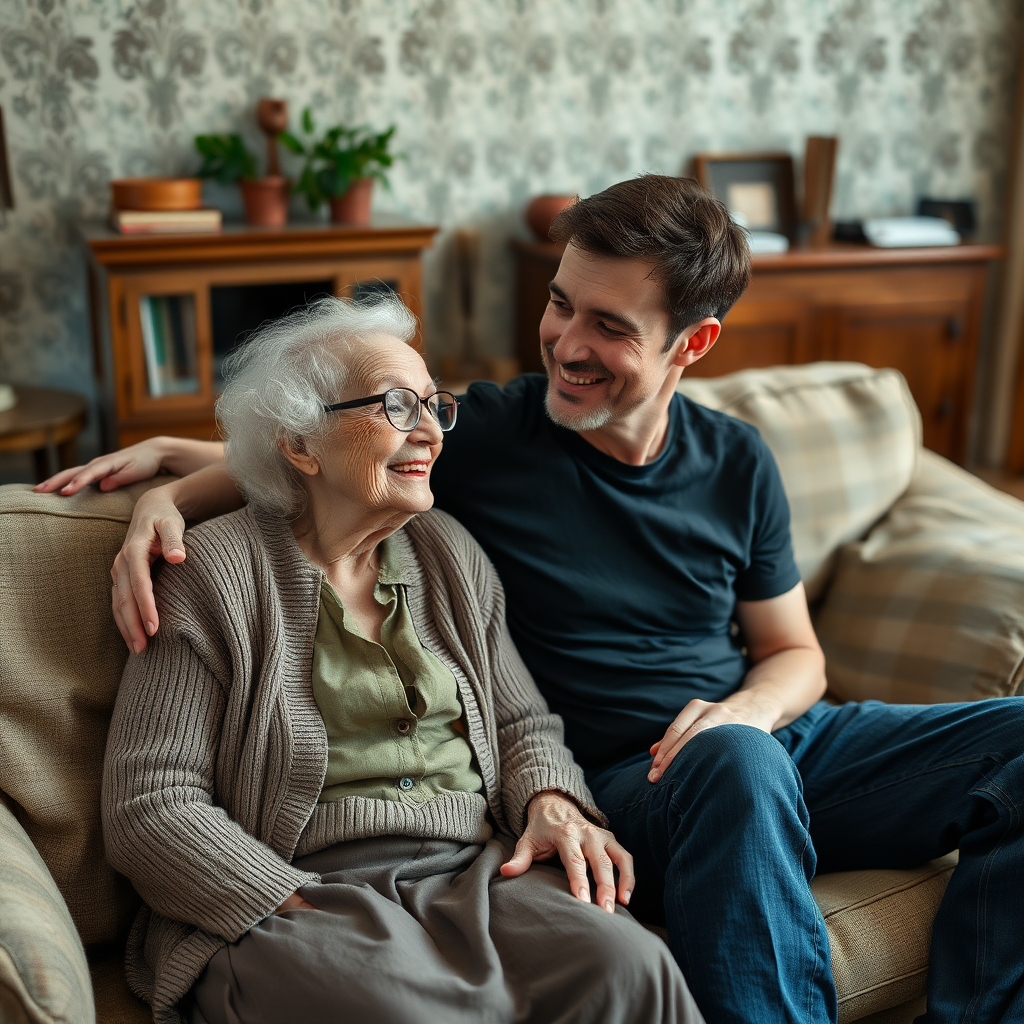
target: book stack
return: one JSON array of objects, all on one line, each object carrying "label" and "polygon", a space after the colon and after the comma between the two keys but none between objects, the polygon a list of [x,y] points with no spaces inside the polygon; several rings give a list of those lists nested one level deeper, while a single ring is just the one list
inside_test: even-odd
[{"label": "book stack", "polygon": [[180,394],[196,394],[199,390],[194,300],[191,295],[179,296],[142,296],[140,300],[140,317],[150,397]]},{"label": "book stack", "polygon": [[222,214],[220,210],[212,208],[199,208],[188,210],[114,210],[111,214],[111,224],[114,229],[121,233],[180,232],[211,232],[220,231],[222,224]]}]

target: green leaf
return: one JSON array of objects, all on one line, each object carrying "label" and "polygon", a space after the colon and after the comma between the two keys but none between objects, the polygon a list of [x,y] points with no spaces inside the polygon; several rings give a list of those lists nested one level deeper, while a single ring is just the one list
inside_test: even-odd
[{"label": "green leaf", "polygon": [[286,149],[297,155],[305,155],[305,149],[302,143],[287,131],[283,131],[277,136]]},{"label": "green leaf", "polygon": [[199,176],[214,179],[227,185],[244,178],[255,178],[257,174],[255,158],[248,151],[240,135],[236,134],[226,135],[201,135],[195,137],[194,144],[197,151],[204,157],[198,172]]},{"label": "green leaf", "polygon": [[343,125],[330,126],[317,138],[311,109],[308,105],[302,110],[301,127],[308,140],[303,142],[287,132],[279,135],[288,150],[305,158],[302,170],[293,191],[305,196],[309,210],[317,210],[328,198],[342,195],[356,178],[370,176],[390,188],[385,172],[401,154],[389,153],[390,144],[397,127],[393,125],[376,134],[367,126],[350,127]]}]

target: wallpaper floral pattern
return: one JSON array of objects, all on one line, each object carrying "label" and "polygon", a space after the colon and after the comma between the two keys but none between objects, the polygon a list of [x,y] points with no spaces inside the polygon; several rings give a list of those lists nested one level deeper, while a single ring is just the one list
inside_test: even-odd
[{"label": "wallpaper floral pattern", "polygon": [[[72,231],[75,219],[104,216],[112,176],[187,173],[196,167],[190,141],[197,132],[241,130],[258,144],[252,111],[260,95],[286,97],[294,114],[311,102],[320,121],[398,125],[397,141],[406,158],[393,173],[393,193],[378,193],[379,207],[451,228],[473,224],[483,231],[479,324],[484,347],[497,355],[511,351],[512,287],[507,238],[525,233],[520,211],[531,194],[595,190],[645,169],[678,174],[695,151],[781,148],[800,155],[806,134],[837,134],[841,140],[835,213],[844,217],[910,212],[919,194],[976,198],[984,230],[999,227],[1021,22],[1014,0],[513,0],[0,0],[0,93],[14,174],[15,208],[0,228],[0,379],[92,389],[83,255]],[[426,260],[426,334],[432,353],[454,350],[451,247],[444,232]]]}]

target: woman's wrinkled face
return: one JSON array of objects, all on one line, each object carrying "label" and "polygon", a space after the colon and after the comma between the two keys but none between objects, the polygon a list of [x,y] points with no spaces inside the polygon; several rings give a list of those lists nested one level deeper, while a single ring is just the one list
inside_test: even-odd
[{"label": "woman's wrinkled face", "polygon": [[[430,509],[434,501],[429,482],[433,462],[442,448],[442,432],[426,407],[422,408],[419,423],[410,433],[399,431],[387,419],[381,402],[363,407],[329,413],[337,419],[337,427],[315,452],[322,485],[348,502],[358,502],[370,510],[416,513]],[[351,377],[344,394],[336,396],[333,401],[348,401],[379,394],[393,387],[408,388],[424,399],[437,390],[421,356],[411,346],[392,336],[379,336],[367,341],[349,363]]]}]

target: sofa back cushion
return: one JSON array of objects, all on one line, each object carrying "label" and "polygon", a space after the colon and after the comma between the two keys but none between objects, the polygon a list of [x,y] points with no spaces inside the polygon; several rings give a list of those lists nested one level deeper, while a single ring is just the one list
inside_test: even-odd
[{"label": "sofa back cushion", "polygon": [[811,602],[824,592],[839,547],[864,535],[906,489],[912,479],[921,444],[921,418],[902,376],[896,370],[874,369],[857,363],[818,363],[810,365],[743,371],[719,378],[684,378],[678,389],[695,401],[756,425],[776,458],[790,503],[795,557]]},{"label": "sofa back cushion", "polygon": [[830,693],[839,700],[879,699],[894,703],[930,703],[968,701],[1020,694],[1024,688],[1024,503],[999,492],[934,453],[925,450],[911,487],[865,538],[842,547],[828,595],[817,611],[815,626],[827,660]]},{"label": "sofa back cushion", "polygon": [[114,941],[130,922],[138,901],[128,882],[106,865],[100,823],[100,786],[106,734],[127,652],[110,612],[110,565],[124,538],[136,498],[156,481],[104,495],[91,488],[71,498],[33,493],[27,485],[0,486],[0,622],[4,625],[0,650],[0,789],[60,888],[84,944]]}]

